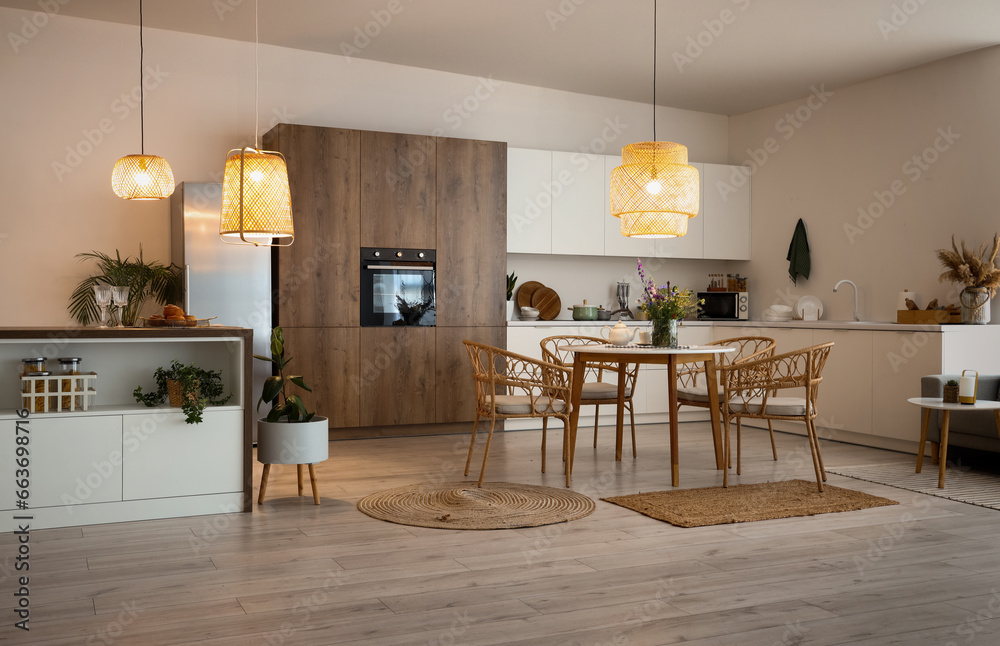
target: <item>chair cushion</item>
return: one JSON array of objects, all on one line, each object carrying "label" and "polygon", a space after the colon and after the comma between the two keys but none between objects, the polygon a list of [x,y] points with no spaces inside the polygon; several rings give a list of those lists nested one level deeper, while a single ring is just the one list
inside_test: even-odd
[{"label": "chair cushion", "polygon": [[[804,416],[806,411],[806,401],[804,398],[792,397],[772,397],[768,398],[765,412],[763,413],[769,415],[792,416]],[[748,400],[746,408],[748,412],[757,414],[761,412],[761,397],[755,397]],[[735,413],[743,409],[743,399],[737,396],[732,398],[730,405],[731,410]]]},{"label": "chair cushion", "polygon": [[[495,396],[496,413],[504,415],[531,414],[531,398],[524,395],[517,396],[507,395],[499,395]],[[550,398],[542,396],[537,398],[535,405],[538,411],[549,412],[549,405],[554,412],[562,412],[566,406],[564,401],[556,399],[550,402]],[[485,408],[490,407],[488,398],[485,403]]]},{"label": "chair cushion", "polygon": [[[617,399],[618,388],[617,384],[599,381],[595,382],[585,382],[582,389],[581,402],[586,402],[587,400],[602,399]],[[625,398],[631,397],[631,388],[626,385],[625,392]]]},{"label": "chair cushion", "polygon": [[[688,401],[692,401],[705,403],[709,403],[709,398],[708,389],[704,379],[700,379],[701,384],[693,387],[680,387],[677,391],[678,402]],[[718,387],[718,391],[719,402],[723,399],[724,392],[722,387]]]}]

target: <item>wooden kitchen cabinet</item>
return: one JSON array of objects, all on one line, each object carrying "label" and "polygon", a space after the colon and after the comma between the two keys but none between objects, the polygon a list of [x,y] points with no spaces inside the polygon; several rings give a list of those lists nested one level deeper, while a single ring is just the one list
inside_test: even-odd
[{"label": "wooden kitchen cabinet", "polygon": [[360,369],[360,328],[310,328],[284,327],[283,331],[287,356],[296,359],[291,367],[294,374],[302,375],[305,382],[313,389],[313,393],[304,393],[304,399],[308,408],[329,419],[330,428],[355,427],[360,425],[360,399],[362,384]]},{"label": "wooden kitchen cabinet", "polygon": [[873,400],[872,425],[873,433],[885,437],[910,441],[916,443],[919,439],[922,409],[907,402],[908,398],[921,396],[921,376],[942,373],[942,334],[919,331],[894,332],[882,331],[875,333],[873,343],[872,396]]},{"label": "wooden kitchen cabinet", "polygon": [[360,135],[361,191],[360,211],[361,217],[361,246],[367,247],[434,248],[436,241],[436,141],[435,137],[379,132],[362,131]]},{"label": "wooden kitchen cabinet", "polygon": [[435,369],[435,399],[436,405],[435,419],[436,423],[471,422],[475,419],[475,390],[472,377],[473,373],[470,359],[463,341],[468,340],[503,348],[506,344],[507,327],[498,326],[485,327],[441,327],[436,330]]},{"label": "wooden kitchen cabinet", "polygon": [[507,186],[506,229],[507,233],[506,250],[511,253],[530,253],[547,254],[552,253],[552,204],[551,189],[553,152],[549,151],[513,148],[507,148]]},{"label": "wooden kitchen cabinet", "polygon": [[394,327],[364,327],[360,329],[361,353],[359,380],[361,415],[360,426],[377,426],[433,423],[435,419],[435,327],[398,326]]},{"label": "wooden kitchen cabinet", "polygon": [[702,164],[702,204],[704,235],[704,257],[713,259],[736,260],[750,260],[751,248],[751,202],[750,179],[746,178],[742,186],[736,187],[731,178],[745,169],[738,166],[711,164]]},{"label": "wooden kitchen cabinet", "polygon": [[507,175],[506,144],[501,142],[440,138],[437,142],[438,159],[437,178],[437,302],[436,319],[438,327],[501,326],[505,324],[506,282],[506,197]]},{"label": "wooden kitchen cabinet", "polygon": [[551,222],[552,228],[552,254],[600,256],[604,254],[604,214],[607,209],[603,205],[604,188],[603,183],[605,168],[603,156],[578,153],[552,152]]},{"label": "wooden kitchen cabinet", "polygon": [[360,249],[360,131],[280,124],[264,136],[264,147],[282,152],[287,161],[296,241],[290,246],[276,249],[277,268],[278,320],[281,325],[293,327],[359,326],[360,312],[360,290],[359,257],[354,251]]}]

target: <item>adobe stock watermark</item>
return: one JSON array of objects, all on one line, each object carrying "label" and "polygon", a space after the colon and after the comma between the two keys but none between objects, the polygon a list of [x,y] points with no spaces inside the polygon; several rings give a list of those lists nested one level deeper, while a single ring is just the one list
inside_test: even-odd
[{"label": "adobe stock watermark", "polygon": [[355,26],[353,30],[354,37],[351,42],[340,41],[340,52],[346,59],[349,64],[353,57],[358,55],[382,34],[383,30],[389,26],[395,17],[403,12],[404,8],[401,0],[389,0],[383,8],[370,10],[371,19],[360,26]]},{"label": "adobe stock watermark", "polygon": [[576,12],[579,7],[585,4],[588,0],[560,0],[555,10],[549,9],[545,11],[544,16],[549,25],[550,29],[555,32],[561,24],[567,22],[570,17]]},{"label": "adobe stock watermark", "polygon": [[69,4],[70,0],[37,0],[36,4],[41,9],[28,16],[22,17],[20,28],[16,31],[9,31],[7,35],[8,41],[15,54],[19,54],[22,48],[38,35],[49,23],[52,16],[59,14],[61,7]]},{"label": "adobe stock watermark", "polygon": [[[91,155],[110,133],[116,131],[117,125],[110,117],[104,117],[92,128],[81,129],[82,138],[74,144],[65,146],[66,153],[63,161],[52,161],[51,166],[56,178],[60,182],[82,164],[84,159]],[[138,83],[127,93],[123,93],[109,104],[109,111],[122,122],[131,115],[132,111],[140,107],[140,100],[143,89],[147,92],[152,91],[159,87],[170,74],[162,70],[158,65],[145,67],[142,77],[142,89]]]},{"label": "adobe stock watermark", "polygon": [[[685,46],[682,51],[674,51],[672,57],[679,72],[683,73],[685,68],[703,55],[707,49],[711,47],[730,25],[736,23],[739,13],[728,7],[721,10],[715,18],[703,20],[701,24],[705,27],[693,36],[688,35]],[[741,13],[751,5],[751,0],[730,0]]]},{"label": "adobe stock watermark", "polygon": [[[901,179],[897,178],[891,181],[884,190],[875,190],[873,194],[875,199],[866,206],[857,207],[857,216],[854,223],[844,222],[843,229],[848,240],[852,244],[869,229],[895,204],[898,197],[906,193],[909,185]],[[961,138],[960,134],[953,132],[951,125],[937,128],[937,135],[930,145],[904,162],[900,172],[908,179],[910,184],[918,182],[925,173]]]},{"label": "adobe stock watermark", "polygon": [[716,189],[723,201],[727,201],[730,194],[735,193],[781,149],[781,141],[788,141],[834,96],[834,92],[825,90],[825,83],[818,86],[812,85],[811,92],[807,99],[775,121],[774,130],[779,137],[767,137],[759,147],[746,149],[747,158],[742,165],[734,168],[730,175],[728,181],[720,180],[716,182]]},{"label": "adobe stock watermark", "polygon": [[[525,198],[523,204],[513,206],[509,220],[519,233],[538,221],[543,211],[551,207],[553,199],[559,197],[565,189],[575,182],[576,178],[575,172],[565,168],[556,176],[539,184],[537,193],[532,197]],[[616,115],[613,119],[609,117],[604,118],[604,126],[599,136],[595,137],[571,156],[570,162],[578,173],[584,173],[593,162],[587,155],[601,155],[629,126]]]},{"label": "adobe stock watermark", "polygon": [[902,2],[893,4],[890,11],[888,18],[881,18],[875,22],[885,42],[888,41],[892,35],[901,30],[910,20],[929,0],[903,0]]}]

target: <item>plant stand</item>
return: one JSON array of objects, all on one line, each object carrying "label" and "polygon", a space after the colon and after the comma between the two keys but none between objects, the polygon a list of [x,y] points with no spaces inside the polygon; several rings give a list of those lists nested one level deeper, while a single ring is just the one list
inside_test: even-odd
[{"label": "plant stand", "polygon": [[273,422],[258,420],[257,460],[264,464],[257,504],[263,504],[272,464],[296,465],[298,486],[298,495],[303,495],[303,466],[308,465],[314,503],[319,506],[320,502],[315,464],[326,460],[329,456],[328,418],[317,417],[309,422],[290,423],[285,421]]},{"label": "plant stand", "polygon": [[[318,482],[316,476],[314,464],[308,464],[308,468],[313,496],[314,504],[319,505],[320,501],[318,489]],[[258,505],[263,504],[268,481],[271,464],[264,464],[263,471],[258,499]],[[303,482],[303,464],[297,464],[298,495],[302,496],[304,491]]]}]

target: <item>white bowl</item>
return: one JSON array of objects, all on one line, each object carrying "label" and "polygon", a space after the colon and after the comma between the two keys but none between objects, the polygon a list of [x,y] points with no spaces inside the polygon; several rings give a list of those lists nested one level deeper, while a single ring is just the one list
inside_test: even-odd
[{"label": "white bowl", "polygon": [[792,307],[786,305],[776,304],[769,307],[769,309],[778,314],[783,314],[787,313],[791,317],[792,311]]}]

